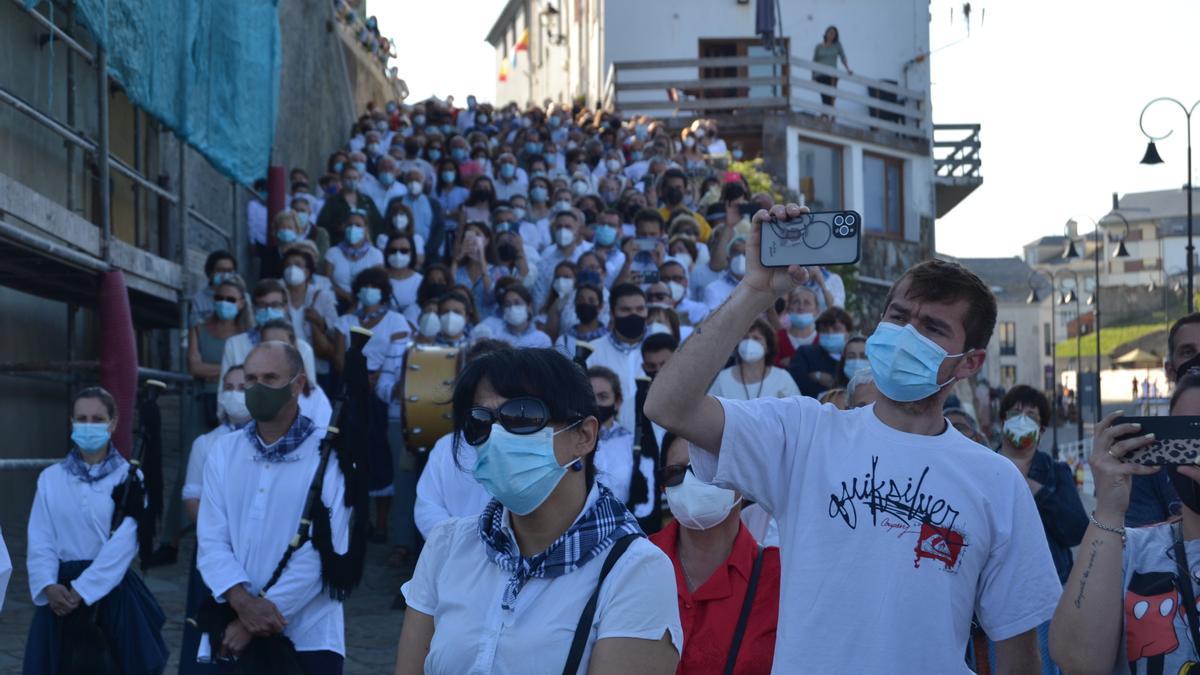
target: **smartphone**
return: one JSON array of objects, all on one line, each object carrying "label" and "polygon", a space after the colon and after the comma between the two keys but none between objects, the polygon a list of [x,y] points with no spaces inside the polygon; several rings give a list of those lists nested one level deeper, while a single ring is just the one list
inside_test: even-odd
[{"label": "smartphone", "polygon": [[635,247],[638,252],[653,252],[661,241],[654,237],[635,237]]},{"label": "smartphone", "polygon": [[1141,425],[1140,432],[1119,438],[1121,440],[1153,432],[1156,440],[1149,446],[1130,453],[1122,460],[1148,466],[1200,464],[1200,416],[1163,416],[1161,417],[1119,417],[1113,422],[1114,426],[1127,423],[1137,423]]},{"label": "smartphone", "polygon": [[861,249],[862,216],[855,211],[807,212],[794,219],[783,221],[772,219],[763,223],[760,256],[763,267],[771,267],[853,264],[859,262]]},{"label": "smartphone", "polygon": [[748,219],[752,218],[755,213],[761,208],[758,205],[752,202],[744,202],[739,204],[739,211],[742,216]]}]

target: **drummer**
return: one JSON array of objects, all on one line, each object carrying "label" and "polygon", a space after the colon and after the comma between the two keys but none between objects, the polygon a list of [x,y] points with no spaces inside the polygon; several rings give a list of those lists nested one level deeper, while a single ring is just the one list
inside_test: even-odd
[{"label": "drummer", "polygon": [[[77,392],[71,404],[71,447],[65,458],[40,473],[28,526],[27,572],[35,610],[25,649],[23,673],[31,675],[84,672],[84,663],[101,669],[109,659],[126,675],[161,673],[169,655],[161,633],[165,617],[156,599],[130,565],[138,551],[138,523],[134,518],[144,512],[140,479],[130,486],[131,468],[111,440],[119,418],[115,398],[104,388],[92,387]],[[109,650],[87,639],[99,629]],[[123,510],[115,515],[118,502]]]}]

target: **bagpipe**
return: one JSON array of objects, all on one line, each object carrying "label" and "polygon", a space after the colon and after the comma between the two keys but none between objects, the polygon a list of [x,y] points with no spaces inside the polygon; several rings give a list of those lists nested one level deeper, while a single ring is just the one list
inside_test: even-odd
[{"label": "bagpipe", "polygon": [[641,376],[635,379],[635,416],[633,446],[634,459],[630,487],[630,512],[634,505],[650,502],[652,506],[652,512],[644,518],[638,519],[643,531],[650,535],[662,528],[661,496],[654,482],[656,478],[649,479],[641,469],[642,459],[649,459],[653,465],[652,477],[657,477],[660,466],[660,454],[658,444],[651,421],[644,415],[644,405],[651,383],[650,377]]},{"label": "bagpipe", "polygon": [[[320,446],[318,467],[307,491],[301,518],[296,531],[269,579],[257,594],[262,599],[280,579],[293,555],[308,542],[320,556],[323,588],[337,601],[344,601],[362,581],[369,528],[369,510],[367,485],[368,409],[372,392],[363,349],[374,333],[362,327],[355,327],[350,330],[351,343],[346,355],[340,389],[333,402],[329,426]],[[234,672],[259,675],[303,675],[290,639],[282,634],[253,638],[237,662]],[[335,457],[345,482],[345,505],[351,512],[348,551],[341,555],[334,550],[330,508],[323,503],[321,494],[328,465]],[[196,617],[187,620],[207,636],[214,649],[219,649],[227,626],[238,618],[232,608],[210,596],[201,604]]]}]

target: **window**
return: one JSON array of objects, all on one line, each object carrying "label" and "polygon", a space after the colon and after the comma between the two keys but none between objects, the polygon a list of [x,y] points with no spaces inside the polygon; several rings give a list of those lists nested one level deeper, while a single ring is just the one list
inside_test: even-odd
[{"label": "window", "polygon": [[1016,326],[1015,322],[1006,322],[999,323],[999,332],[1000,356],[1016,356]]},{"label": "window", "polygon": [[1043,324],[1043,328],[1044,356],[1049,357],[1053,355],[1053,353],[1052,328],[1051,323],[1047,322]]},{"label": "window", "polygon": [[865,230],[899,237],[903,235],[903,212],[904,208],[903,185],[903,160],[869,153],[863,153],[864,211]]},{"label": "window", "polygon": [[[787,80],[789,75],[789,67],[785,62],[782,67],[768,64],[700,68],[700,79],[721,79],[779,77],[782,87],[770,84],[758,84],[747,87],[715,88],[701,90],[696,92],[698,98],[760,98],[788,96]],[[707,38],[698,40],[700,58],[721,57],[770,57],[775,55],[764,46],[759,38]],[[783,52],[788,53],[788,38],[779,38]]]},{"label": "window", "polygon": [[1006,389],[1010,388],[1017,383],[1017,370],[1015,365],[1002,365],[1000,368],[1000,377],[1002,386]]},{"label": "window", "polygon": [[798,147],[799,180],[798,191],[804,194],[807,205],[814,211],[838,210],[843,208],[843,152],[841,146],[824,143],[800,137]]}]

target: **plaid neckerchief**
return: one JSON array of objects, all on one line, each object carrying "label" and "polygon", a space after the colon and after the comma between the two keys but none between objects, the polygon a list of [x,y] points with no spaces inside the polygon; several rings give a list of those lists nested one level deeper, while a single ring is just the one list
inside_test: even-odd
[{"label": "plaid neckerchief", "polygon": [[357,261],[366,255],[369,251],[371,247],[368,242],[369,237],[364,237],[363,242],[359,247],[353,247],[345,240],[339,242],[338,246],[346,258],[351,261]]},{"label": "plaid neckerchief", "polygon": [[596,330],[582,333],[578,331],[579,325],[578,323],[568,331],[578,340],[589,342],[603,337],[609,334],[608,329],[602,325],[598,326]]},{"label": "plaid neckerchief", "polygon": [[254,327],[247,331],[246,332],[248,338],[252,346],[257,346],[261,341],[261,332],[258,327]]},{"label": "plaid neckerchief", "polygon": [[359,325],[365,327],[366,323],[374,321],[384,316],[389,310],[389,303],[384,302],[375,310],[369,313],[365,312],[365,308],[361,307],[355,310],[355,315],[359,320]]},{"label": "plaid neckerchief", "polygon": [[630,344],[617,339],[615,333],[609,333],[607,337],[612,345],[621,353],[626,354],[634,351],[640,349],[642,343],[644,339],[639,339],[637,342]]},{"label": "plaid neckerchief", "polygon": [[116,470],[124,463],[123,458],[114,446],[110,445],[108,453],[104,460],[98,464],[90,465],[83,459],[81,451],[73,446],[66,457],[60,462],[69,474],[86,483],[93,483],[103,479]]},{"label": "plaid neckerchief", "polygon": [[618,424],[615,423],[607,429],[601,429],[599,435],[599,439],[601,442],[628,435],[632,436],[632,432]]},{"label": "plaid neckerchief", "polygon": [[283,436],[270,447],[265,446],[257,431],[257,422],[251,421],[244,427],[245,431],[256,451],[254,461],[263,461],[271,463],[277,463],[294,461],[301,458],[292,452],[303,443],[316,430],[316,425],[307,417],[301,414]]},{"label": "plaid neckerchief", "polygon": [[519,592],[530,578],[553,578],[565,575],[581,567],[605,549],[608,544],[628,534],[642,534],[641,529],[635,517],[615,498],[607,487],[596,483],[599,494],[596,500],[569,529],[545,550],[531,557],[522,557],[504,523],[506,511],[496,498],[486,506],[479,520],[479,533],[491,560],[510,575],[502,600],[502,608],[511,612]]}]

